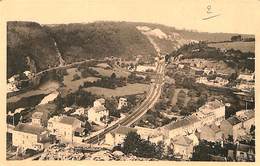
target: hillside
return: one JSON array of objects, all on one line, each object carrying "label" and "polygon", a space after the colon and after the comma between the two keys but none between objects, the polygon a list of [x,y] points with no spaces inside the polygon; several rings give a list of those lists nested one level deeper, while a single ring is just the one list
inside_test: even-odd
[{"label": "hillside", "polygon": [[[8,78],[13,75],[28,70],[40,71],[53,66],[58,66],[64,59],[66,64],[73,62],[91,58],[102,59],[105,57],[120,57],[124,59],[134,59],[138,55],[142,55],[144,61],[147,62],[152,59],[156,55],[156,51],[164,53],[170,53],[183,45],[193,41],[207,40],[208,41],[221,41],[230,40],[230,37],[235,34],[216,33],[214,34],[209,33],[188,31],[184,30],[178,30],[172,27],[157,24],[133,22],[97,22],[85,24],[69,24],[47,25],[43,25],[33,22],[8,22],[7,27],[7,72]],[[25,62],[29,60],[29,65]]]},{"label": "hillside", "polygon": [[[232,70],[226,67],[228,66],[235,70],[239,70],[243,72],[249,71],[250,72],[254,72],[255,70],[255,53],[253,52],[244,52],[240,50],[244,46],[242,45],[247,45],[249,44],[245,42],[239,43],[241,48],[237,50],[233,49],[229,49],[225,51],[221,51],[220,49],[214,47],[210,47],[209,45],[204,42],[199,42],[201,43],[195,43],[184,45],[179,49],[176,51],[171,53],[170,56],[174,57],[174,59],[182,59],[180,60],[190,59],[195,62],[195,59],[202,59],[206,62],[207,60],[217,62],[220,67],[222,71],[226,68],[226,69],[230,70],[228,73]],[[250,44],[251,46],[255,43],[251,42]],[[211,65],[206,65],[211,69]]]},{"label": "hillside", "polygon": [[137,55],[142,55],[145,57],[153,57],[156,53],[153,47],[150,43],[148,39],[143,35],[133,26],[129,26],[128,24],[117,22],[94,22],[96,23],[84,24],[73,24],[50,26],[45,26],[48,30],[55,39],[58,45],[59,45],[60,51],[64,59],[68,63],[72,62],[76,59],[81,60],[79,59],[94,58],[102,59],[105,57],[110,56],[121,57],[127,59],[133,59]]},{"label": "hillside", "polygon": [[[239,35],[239,34],[235,33],[217,33],[201,32],[192,30],[184,29],[177,29],[174,27],[164,25],[160,24],[149,23],[137,22],[131,22],[128,24],[132,24],[136,26],[147,26],[153,29],[157,28],[161,30],[165,33],[170,34],[173,36],[178,37],[176,38],[181,37],[181,39],[190,40],[204,41],[215,42],[226,41],[230,40],[232,36]],[[254,35],[248,34],[240,34],[241,36],[243,38],[250,38],[250,37],[254,38]]]},{"label": "hillside", "polygon": [[[37,69],[35,71],[40,71],[48,68],[48,65],[53,66],[58,65],[58,60],[57,53],[53,41],[45,30],[40,24],[33,22],[8,22],[7,25],[7,74],[8,78],[13,75],[24,71],[28,69],[33,61],[35,65],[30,67]],[[31,64],[27,65],[26,62],[26,57],[29,57]]]},{"label": "hillside", "polygon": [[239,50],[243,52],[250,52],[254,53],[255,51],[255,42],[245,42],[239,41],[241,42],[231,42],[215,43],[209,44],[210,47],[214,47],[222,49],[226,49],[228,50],[230,49]]}]

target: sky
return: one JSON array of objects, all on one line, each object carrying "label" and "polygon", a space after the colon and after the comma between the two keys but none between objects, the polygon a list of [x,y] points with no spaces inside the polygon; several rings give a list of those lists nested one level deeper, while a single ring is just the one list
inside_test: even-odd
[{"label": "sky", "polygon": [[[178,0],[43,0],[2,0],[0,4],[2,8],[1,13],[5,21],[12,20],[35,21],[42,24],[76,23],[85,23],[104,20],[105,21],[122,21],[145,22],[158,23],[175,27],[179,29],[188,29],[209,32],[223,32],[244,33],[248,33],[252,34],[257,31],[256,27],[260,27],[260,11],[260,0]],[[219,16],[206,20],[201,19],[218,14]],[[211,5],[210,14],[207,13],[207,6]]]}]

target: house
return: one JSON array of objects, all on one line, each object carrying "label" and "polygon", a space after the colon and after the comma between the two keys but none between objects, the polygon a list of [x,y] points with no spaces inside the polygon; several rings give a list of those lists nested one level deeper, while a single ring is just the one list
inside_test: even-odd
[{"label": "house", "polygon": [[241,74],[238,76],[238,80],[239,79],[247,81],[254,81],[255,75],[253,74]]},{"label": "house", "polygon": [[223,162],[227,161],[227,158],[223,156],[210,154],[209,155],[210,162],[211,161]]},{"label": "house", "polygon": [[201,128],[201,123],[200,119],[195,116],[194,114],[183,119],[173,122],[170,123],[164,126],[163,126],[162,130],[165,136],[169,138],[173,138],[180,135],[187,135],[195,132],[197,130],[195,129]]},{"label": "house", "polygon": [[193,147],[194,147],[193,145],[193,141],[186,136],[179,136],[175,138],[171,141],[173,148],[175,154],[182,157],[182,159],[187,160],[192,157]]},{"label": "house", "polygon": [[32,125],[47,127],[48,121],[48,117],[49,117],[47,112],[45,111],[35,111],[32,115],[32,119],[31,117],[32,121]]},{"label": "house", "polygon": [[222,139],[222,133],[220,127],[215,125],[216,124],[211,124],[213,125],[207,125],[203,126],[200,130],[201,132],[199,134],[200,139],[202,140],[206,140],[211,142],[215,142],[223,140]]},{"label": "house", "polygon": [[253,110],[242,110],[237,112],[236,111],[236,116],[242,123],[242,129],[243,127],[248,134],[250,131],[251,126],[255,125],[255,111]]},{"label": "house", "polygon": [[253,110],[241,110],[236,113],[236,115],[231,117],[226,120],[222,121],[220,127],[221,125],[221,131],[222,129],[224,136],[227,138],[229,135],[234,137],[233,138],[235,141],[238,138],[247,134],[250,133],[250,129],[252,125],[255,125],[255,111]]},{"label": "house", "polygon": [[110,69],[111,67],[109,64],[105,63],[100,63],[95,66],[106,69]]},{"label": "house", "polygon": [[216,73],[214,72],[216,71],[212,68],[204,68],[204,74],[208,75]]},{"label": "house", "polygon": [[186,66],[183,64],[178,64],[178,68],[181,69],[182,69]]},{"label": "house", "polygon": [[207,77],[200,77],[196,79],[196,83],[208,84],[209,81],[208,81]]},{"label": "house", "polygon": [[8,93],[11,92],[19,91],[18,84],[18,82],[20,77],[17,73],[17,75],[14,75],[8,79],[7,87],[7,91]]},{"label": "house", "polygon": [[16,84],[14,83],[7,83],[7,93],[11,92],[15,92],[20,90],[18,89]]},{"label": "house", "polygon": [[66,113],[73,111],[74,108],[70,107],[65,107],[64,110]]},{"label": "house", "polygon": [[[195,70],[195,75],[199,76],[203,75],[204,71],[202,70]],[[206,77],[203,77],[201,78],[205,80]],[[203,83],[203,80],[202,81]]]},{"label": "house", "polygon": [[222,87],[220,86],[224,86],[228,84],[230,82],[228,80],[221,77],[216,77],[214,81],[215,84],[216,82],[216,85]]},{"label": "house", "polygon": [[25,76],[29,79],[33,78],[34,76],[34,74],[30,71],[25,71],[23,72]]},{"label": "house", "polygon": [[164,137],[160,132],[159,130],[155,129],[146,128],[142,127],[136,126],[133,128],[122,126],[120,126],[115,130],[110,133],[106,134],[105,139],[105,144],[113,146],[115,146],[122,143],[129,132],[135,132],[140,135],[141,139],[149,140],[151,142],[156,144],[161,141],[164,141]]},{"label": "house", "polygon": [[14,75],[8,79],[8,82],[11,83],[17,83],[20,78],[19,74],[15,74],[17,75]]},{"label": "house", "polygon": [[76,108],[75,112],[74,112],[70,115],[84,115],[85,113],[85,108],[81,107],[77,109]]},{"label": "house", "polygon": [[143,65],[139,65],[136,67],[136,71],[141,72],[154,71],[156,70],[156,67],[155,66]]},{"label": "house", "polygon": [[152,129],[143,127],[135,126],[134,129],[136,129],[137,134],[139,134],[143,140],[144,139],[149,140],[151,142],[156,144],[161,141],[164,141],[164,137],[160,130],[161,129]]},{"label": "house", "polygon": [[122,98],[122,96],[119,100],[117,109],[119,110],[123,108],[124,107],[126,107],[128,103],[127,102],[127,98]]},{"label": "house", "polygon": [[230,136],[232,136],[234,141],[237,139],[240,134],[239,135],[239,131],[240,131],[242,127],[242,122],[235,116],[233,116],[225,120],[223,120],[220,124],[221,131],[223,132],[223,136],[227,139]]},{"label": "house", "polygon": [[40,150],[44,149],[44,144],[49,141],[49,135],[48,131],[44,128],[40,126],[36,125],[33,125],[25,123],[20,123],[14,128],[13,133],[13,138],[12,140],[13,146],[16,146],[24,150],[29,149]]},{"label": "house", "polygon": [[192,140],[193,142],[193,146],[195,146],[199,145],[199,139],[197,135],[196,136],[196,132],[188,135],[185,136],[188,138]]},{"label": "house", "polygon": [[105,144],[113,146],[115,146],[119,144],[122,144],[128,133],[133,132],[137,132],[137,129],[132,128],[123,126],[119,126],[118,128],[111,132],[105,135]]},{"label": "house", "polygon": [[[67,116],[54,116],[54,117],[49,119],[48,122],[48,127],[47,127],[50,132],[50,134],[55,135],[57,140],[59,140],[64,143],[73,143],[75,134],[75,131],[79,131],[79,130],[81,127],[81,121],[76,118]],[[83,134],[85,133],[80,133]]]},{"label": "house", "polygon": [[212,80],[208,80],[208,78],[206,77],[200,77],[196,79],[196,83],[199,83],[204,84],[209,86],[222,87],[228,84],[229,82],[229,81],[220,77],[216,77],[216,78]]},{"label": "house", "polygon": [[207,102],[207,103],[198,109],[199,110],[192,115],[194,115],[200,119],[201,119],[202,123],[205,124],[210,124],[214,122],[218,123],[225,119],[225,104],[218,100],[214,100],[214,101]]},{"label": "house", "polygon": [[244,92],[249,92],[254,91],[255,86],[254,83],[250,82],[242,83],[244,82],[238,84],[237,83],[236,88]]},{"label": "house", "polygon": [[228,149],[228,156],[229,160],[241,162],[246,162],[244,161],[250,162],[254,162],[255,160],[255,146],[244,144],[239,143],[237,144],[232,148]]},{"label": "house", "polygon": [[239,143],[237,146],[236,151],[236,161],[240,162],[247,161],[255,161],[255,147],[250,145],[242,144]]},{"label": "house", "polygon": [[109,111],[106,109],[104,105],[105,105],[105,99],[101,98],[99,99],[97,99],[94,103],[93,107],[91,107],[88,111],[88,120],[91,122],[93,122],[97,124],[102,126],[106,125],[109,115]]}]

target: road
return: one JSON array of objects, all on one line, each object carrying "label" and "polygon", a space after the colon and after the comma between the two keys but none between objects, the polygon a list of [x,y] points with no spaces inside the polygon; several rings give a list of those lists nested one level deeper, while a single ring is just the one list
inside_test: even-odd
[{"label": "road", "polygon": [[76,62],[70,63],[71,64],[62,65],[54,67],[49,68],[41,71],[35,74],[31,79],[27,79],[21,80],[19,81],[28,81],[47,72],[49,72],[55,70],[64,68],[68,68],[72,67],[76,65],[82,64],[84,63],[93,61],[94,62],[104,62],[104,60],[96,60],[90,59],[92,60],[87,59],[89,60],[84,60]]},{"label": "road", "polygon": [[101,133],[86,140],[85,141],[86,143],[93,144],[97,143],[101,140],[104,139],[106,134],[112,131],[121,125],[124,126],[130,126],[143,116],[150,108],[152,108],[160,96],[163,83],[164,79],[165,62],[163,61],[164,62],[160,62],[156,70],[156,78],[154,83],[151,83],[150,91],[148,93],[145,100],[128,116],[123,119],[114,125],[107,128],[102,132]]}]

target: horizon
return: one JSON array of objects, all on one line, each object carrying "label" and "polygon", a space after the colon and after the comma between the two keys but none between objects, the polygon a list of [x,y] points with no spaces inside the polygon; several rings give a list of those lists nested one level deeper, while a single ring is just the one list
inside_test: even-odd
[{"label": "horizon", "polygon": [[177,31],[183,31],[197,33],[201,33],[218,34],[236,34],[241,35],[254,36],[255,38],[255,34],[251,33],[245,33],[227,32],[214,32],[200,31],[196,29],[192,29],[180,28],[173,26],[171,26],[159,23],[149,22],[144,22],[126,21],[122,21],[104,20],[99,20],[88,22],[78,22],[60,23],[43,23],[35,21],[25,20],[18,20],[20,21],[13,20],[9,20],[11,21],[7,21],[7,23],[10,22],[26,22],[37,23],[41,25],[50,26],[68,25],[73,24],[80,24],[85,25],[95,23],[107,22],[107,23],[111,22],[109,23],[132,23],[139,24],[137,23],[144,24],[148,24],[159,25],[175,29]]},{"label": "horizon", "polygon": [[[125,1],[115,0],[112,2],[101,0],[90,0],[84,1],[80,0],[72,1],[69,0],[43,1],[24,0],[23,2],[17,0],[1,1],[3,9],[2,12],[3,16],[3,20],[10,21],[27,21],[25,20],[34,21],[43,24],[58,24],[81,23],[89,23],[99,21],[112,21],[141,22],[153,23],[160,24],[176,28],[201,32],[222,33],[253,34],[257,32],[256,27],[260,26],[260,23],[257,18],[258,14],[256,10],[260,7],[260,3],[256,0],[247,1],[243,0],[239,0],[235,3],[230,0],[222,0],[214,1],[200,0],[195,3],[185,0],[180,2],[176,0],[155,1],[151,2],[147,0],[140,1],[134,0],[123,0]],[[212,14],[207,14],[207,6],[210,5],[212,9]],[[211,18],[214,15],[219,14],[218,16]],[[211,19],[202,20],[210,17]]]}]

